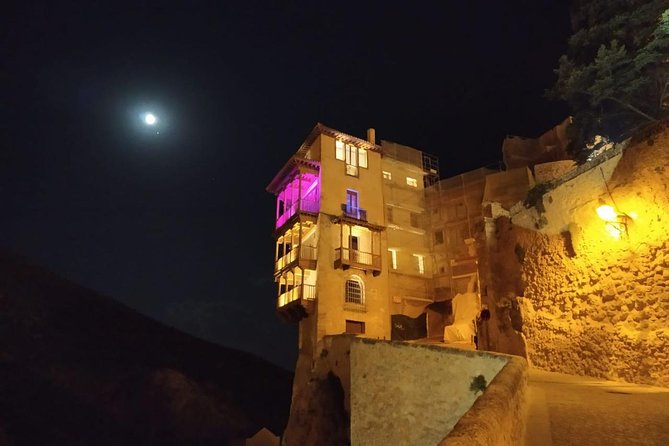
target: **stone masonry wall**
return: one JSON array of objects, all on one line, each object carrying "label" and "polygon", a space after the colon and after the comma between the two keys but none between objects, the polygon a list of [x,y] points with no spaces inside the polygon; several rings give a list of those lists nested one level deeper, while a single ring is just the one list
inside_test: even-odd
[{"label": "stone masonry wall", "polygon": [[[514,321],[506,327],[493,317],[490,322],[492,343],[498,342],[498,352],[526,348],[528,358],[533,365],[548,370],[649,384],[669,386],[669,129],[665,128],[630,143],[608,181],[580,183],[578,177],[543,195],[544,217],[551,214],[552,198],[564,194],[592,194],[593,188],[599,188],[598,199],[581,203],[568,211],[567,225],[557,229],[548,222],[551,231],[519,226],[513,222],[528,220],[527,215],[496,219],[494,242],[486,254],[491,265],[488,296],[493,310]],[[619,213],[630,215],[627,233],[615,238],[606,223],[597,217],[595,210],[602,203],[615,205]],[[505,344],[498,341],[506,337],[516,341]],[[522,212],[537,214],[537,209],[533,208]],[[519,346],[523,341],[518,332],[523,333],[526,346]],[[494,265],[505,265],[496,270]]]},{"label": "stone masonry wall", "polygon": [[[438,444],[472,405],[510,360],[508,356],[436,346],[358,338],[350,335],[325,336],[319,344],[319,353],[313,364],[298,364],[297,374],[309,377],[295,386],[289,422],[283,437],[283,445],[337,445]],[[514,431],[510,423],[505,429]]]}]

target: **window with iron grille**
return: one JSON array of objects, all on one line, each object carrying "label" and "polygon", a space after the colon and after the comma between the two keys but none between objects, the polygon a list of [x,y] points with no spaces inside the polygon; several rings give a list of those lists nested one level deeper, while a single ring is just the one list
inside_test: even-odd
[{"label": "window with iron grille", "polygon": [[361,280],[355,277],[352,277],[346,281],[345,286],[345,303],[360,304],[364,304],[364,295],[363,288]]}]

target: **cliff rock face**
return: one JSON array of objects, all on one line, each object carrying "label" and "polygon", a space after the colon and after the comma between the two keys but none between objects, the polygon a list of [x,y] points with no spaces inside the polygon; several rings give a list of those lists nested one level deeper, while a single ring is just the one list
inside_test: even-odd
[{"label": "cliff rock face", "polygon": [[[665,127],[631,141],[609,176],[596,167],[545,193],[542,198],[543,209],[524,209],[495,221],[493,239],[485,255],[490,268],[487,282],[493,315],[489,324],[492,349],[516,354],[526,348],[529,361],[542,369],[641,383],[669,386],[669,218],[669,130]],[[617,222],[608,223],[597,217],[596,210],[602,204],[612,205],[620,216]],[[568,209],[562,205],[570,199]],[[528,225],[533,220],[541,224]],[[567,223],[555,224],[557,219]]]}]

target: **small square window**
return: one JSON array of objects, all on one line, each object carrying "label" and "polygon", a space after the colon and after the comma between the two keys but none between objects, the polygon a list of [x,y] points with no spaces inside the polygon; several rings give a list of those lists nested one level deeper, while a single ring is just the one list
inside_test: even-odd
[{"label": "small square window", "polygon": [[383,179],[388,180],[392,180],[392,176],[391,172],[387,171],[383,171]]},{"label": "small square window", "polygon": [[364,334],[365,332],[365,322],[361,321],[346,320],[346,333],[349,334]]},{"label": "small square window", "polygon": [[350,164],[346,164],[346,174],[350,176],[354,176],[357,177],[358,175],[358,167]]},{"label": "small square window", "polygon": [[406,177],[406,184],[412,187],[418,187],[417,179],[410,177]]}]

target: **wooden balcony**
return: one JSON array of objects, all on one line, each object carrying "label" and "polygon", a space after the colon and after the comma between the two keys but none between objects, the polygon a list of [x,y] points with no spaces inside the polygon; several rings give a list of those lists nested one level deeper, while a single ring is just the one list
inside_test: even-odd
[{"label": "wooden balcony", "polygon": [[335,249],[335,255],[334,268],[341,268],[345,270],[352,267],[366,271],[371,271],[374,276],[378,276],[381,272],[381,255],[347,248],[341,247]]},{"label": "wooden balcony", "polygon": [[303,284],[294,287],[280,295],[277,300],[277,313],[281,319],[287,322],[297,322],[306,317],[314,312],[314,305],[316,297],[316,286]]},{"label": "wooden balcony", "polygon": [[314,246],[303,246],[299,246],[275,261],[275,277],[285,270],[298,266],[304,269],[308,269],[315,270],[317,262],[317,248]]}]

